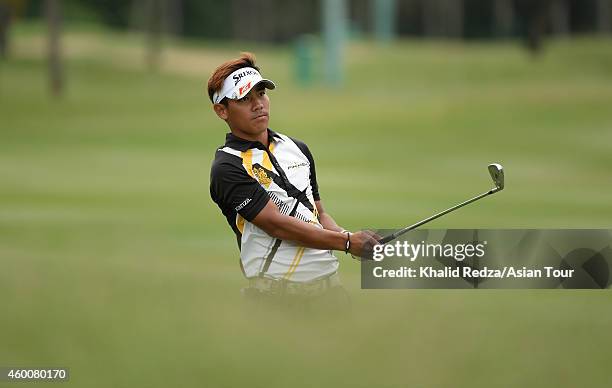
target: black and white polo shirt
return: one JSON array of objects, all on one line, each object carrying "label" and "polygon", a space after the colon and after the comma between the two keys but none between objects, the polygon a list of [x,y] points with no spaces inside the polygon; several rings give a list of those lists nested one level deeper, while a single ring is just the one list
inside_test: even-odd
[{"label": "black and white polo shirt", "polygon": [[338,261],[331,251],[307,248],[290,241],[282,241],[269,235],[251,222],[270,200],[276,204],[282,214],[288,215],[322,228],[315,203],[319,198],[314,161],[311,153],[305,143],[268,129],[269,148],[259,142],[244,140],[228,132],[225,145],[217,150],[211,168],[210,191],[212,199],[219,206],[237,237],[240,253],[240,262],[243,273],[247,278],[261,276],[269,278],[304,282],[327,276],[337,271]]}]

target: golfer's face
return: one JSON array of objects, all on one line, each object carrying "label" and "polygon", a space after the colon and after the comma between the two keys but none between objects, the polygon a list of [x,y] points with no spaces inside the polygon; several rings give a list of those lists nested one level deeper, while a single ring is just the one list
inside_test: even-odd
[{"label": "golfer's face", "polygon": [[256,85],[244,98],[237,100],[229,100],[228,105],[228,122],[231,127],[249,135],[257,135],[267,130],[269,121],[269,107],[270,103],[264,85]]}]

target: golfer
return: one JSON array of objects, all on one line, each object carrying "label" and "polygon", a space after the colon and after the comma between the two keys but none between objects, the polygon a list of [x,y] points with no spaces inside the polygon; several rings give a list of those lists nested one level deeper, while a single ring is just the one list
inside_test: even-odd
[{"label": "golfer", "polygon": [[352,233],[337,225],[331,215],[325,212],[319,193],[314,158],[307,145],[303,142],[268,128],[270,113],[270,99],[266,92],[276,87],[271,80],[262,78],[252,53],[242,53],[240,58],[223,63],[212,74],[208,82],[208,92],[215,114],[226,123],[230,131],[226,135],[225,144],[217,150],[211,168],[210,191],[213,201],[218,205],[236,236],[240,253],[240,267],[250,286],[242,291],[250,295],[300,295],[321,296],[341,286],[337,273],[339,264],[332,251],[337,250],[361,256],[376,242],[371,231],[363,231]]}]

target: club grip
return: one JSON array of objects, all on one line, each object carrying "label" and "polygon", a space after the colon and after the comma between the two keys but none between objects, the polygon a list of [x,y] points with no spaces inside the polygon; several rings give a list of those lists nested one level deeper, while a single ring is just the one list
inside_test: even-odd
[{"label": "club grip", "polygon": [[395,239],[397,237],[393,234],[386,236],[377,241],[380,243],[378,244],[385,244]]}]

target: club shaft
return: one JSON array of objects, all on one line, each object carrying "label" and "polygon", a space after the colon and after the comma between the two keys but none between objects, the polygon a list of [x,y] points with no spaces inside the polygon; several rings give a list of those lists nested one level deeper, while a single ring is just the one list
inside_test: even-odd
[{"label": "club shaft", "polygon": [[390,235],[383,238],[379,241],[382,245],[386,243],[393,240],[409,231],[414,229],[438,218],[453,211],[469,204],[482,198],[492,194],[498,191],[497,187],[479,195],[459,204],[452,207],[414,224],[400,230]]}]

